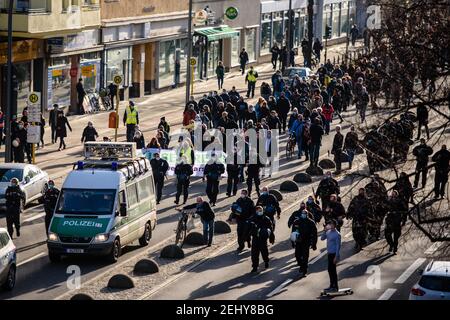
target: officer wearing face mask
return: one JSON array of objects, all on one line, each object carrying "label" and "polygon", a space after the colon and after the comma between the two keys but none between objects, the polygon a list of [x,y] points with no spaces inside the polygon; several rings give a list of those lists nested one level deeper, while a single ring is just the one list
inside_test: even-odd
[{"label": "officer wearing face mask", "polygon": [[351,201],[347,211],[347,217],[352,220],[352,231],[353,237],[355,241],[355,250],[359,250],[363,248],[367,243],[367,237],[368,233],[367,228],[367,218],[373,215],[373,207],[367,197],[366,192],[364,188],[360,188],[359,191],[358,196],[354,197]]},{"label": "officer wearing face mask", "polygon": [[307,201],[306,204],[306,209],[313,215],[314,219],[315,222],[318,223],[321,221],[323,215],[322,210],[320,206],[316,200],[311,196],[309,196]]},{"label": "officer wearing face mask", "polygon": [[298,265],[300,268],[300,277],[306,276],[307,272],[309,256],[309,248],[316,250],[317,238],[317,229],[314,221],[308,217],[308,212],[304,209],[300,209],[300,215],[296,215],[294,220],[292,224],[292,229],[291,240],[295,248],[295,255]]},{"label": "officer wearing face mask", "polygon": [[340,188],[338,183],[335,179],[334,180],[330,171],[326,172],[326,176],[320,183],[317,190],[317,196],[321,198],[322,203],[322,207],[325,211],[330,201],[330,196],[333,194],[339,195],[340,191]]},{"label": "officer wearing face mask", "polygon": [[332,194],[330,197],[330,201],[325,209],[325,215],[326,223],[328,223],[328,221],[333,220],[337,222],[336,228],[339,232],[343,224],[343,220],[346,216],[346,212],[344,207],[341,202],[338,201],[338,198],[336,194]]},{"label": "officer wearing face mask", "polygon": [[60,191],[56,188],[53,180],[48,181],[48,188],[44,194],[43,199],[44,208],[45,212],[45,222],[46,232],[48,236],[49,227],[54,213]]},{"label": "officer wearing face mask", "polygon": [[188,164],[185,156],[183,156],[180,161],[175,168],[175,174],[177,178],[177,186],[176,199],[174,203],[178,205],[181,194],[183,193],[184,199],[183,204],[186,204],[189,194],[188,190],[190,183],[190,177],[193,173],[192,165]]},{"label": "officer wearing face mask", "polygon": [[164,186],[164,179],[169,168],[168,162],[165,159],[161,159],[161,158],[159,153],[155,153],[154,157],[150,162],[151,165],[154,178],[154,181],[156,189],[156,198],[157,204],[160,204],[161,199],[162,195],[162,191]]},{"label": "officer wearing face mask", "polygon": [[205,176],[207,181],[206,188],[206,193],[209,199],[211,206],[214,207],[216,203],[218,194],[221,175],[225,172],[225,168],[223,164],[217,161],[217,157],[213,152],[210,161],[206,165],[204,169],[204,178]]},{"label": "officer wearing face mask", "polygon": [[263,207],[264,211],[264,214],[270,218],[272,222],[274,230],[275,230],[275,214],[277,215],[277,219],[280,219],[281,209],[278,201],[275,196],[269,193],[269,191],[268,187],[263,187],[262,192],[257,201],[256,205],[259,206]]},{"label": "officer wearing face mask", "polygon": [[17,124],[17,125],[13,131],[12,132],[12,142],[13,150],[14,162],[19,163],[24,163],[25,161],[25,151],[27,143],[27,131],[24,126],[24,124],[21,120]]},{"label": "officer wearing face mask", "polygon": [[16,177],[11,180],[11,185],[7,188],[5,192],[6,208],[6,215],[7,229],[10,236],[12,239],[13,235],[14,227],[16,228],[17,237],[20,237],[20,216],[23,206],[25,199],[25,194],[21,189],[19,185],[19,181]]},{"label": "officer wearing face mask", "polygon": [[248,220],[248,233],[251,238],[251,245],[252,273],[257,272],[259,264],[259,255],[261,255],[265,264],[266,270],[269,266],[269,259],[268,246],[267,242],[268,240],[273,244],[275,240],[273,226],[271,219],[265,215],[261,206],[256,206],[256,214]]},{"label": "officer wearing face mask", "polygon": [[397,191],[393,190],[390,195],[388,199],[388,212],[386,216],[385,223],[385,238],[389,246],[389,252],[393,252],[394,256],[397,253],[399,236],[401,236],[401,227],[405,225],[407,218],[408,208],[399,196]]},{"label": "officer wearing face mask", "polygon": [[238,247],[237,251],[240,252],[244,249],[246,241],[250,249],[251,245],[250,239],[247,235],[246,229],[247,225],[247,222],[250,217],[254,216],[256,211],[254,202],[248,195],[247,190],[242,190],[240,197],[231,207],[232,212],[230,216],[229,222],[235,218],[237,225],[237,231]]}]

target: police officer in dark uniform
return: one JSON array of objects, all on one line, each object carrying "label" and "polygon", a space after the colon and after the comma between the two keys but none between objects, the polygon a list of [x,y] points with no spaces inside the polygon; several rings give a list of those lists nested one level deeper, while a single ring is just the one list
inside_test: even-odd
[{"label": "police officer in dark uniform", "polygon": [[317,237],[317,229],[314,221],[308,217],[308,213],[306,209],[301,209],[301,211],[294,214],[294,220],[292,223],[292,230],[291,241],[293,241],[295,246],[295,255],[298,265],[300,268],[300,277],[306,276],[308,268],[309,252],[310,248],[316,251]]},{"label": "police officer in dark uniform", "polygon": [[401,172],[398,179],[393,188],[394,191],[395,189],[398,193],[400,198],[402,198],[405,203],[406,207],[408,204],[413,194],[413,187],[410,181],[408,176],[405,172]]},{"label": "police officer in dark uniform", "polygon": [[238,247],[237,251],[240,252],[244,249],[246,241],[248,244],[248,248],[251,248],[250,238],[248,236],[246,231],[247,225],[247,220],[251,217],[256,213],[255,205],[253,201],[248,195],[247,190],[242,190],[240,198],[232,205],[232,213],[230,216],[229,222],[235,218],[237,225],[237,231]]},{"label": "police officer in dark uniform", "polygon": [[260,206],[264,209],[264,214],[270,218],[272,222],[273,226],[273,230],[275,230],[275,214],[277,215],[277,219],[280,219],[281,209],[279,203],[277,199],[274,195],[270,194],[269,191],[268,187],[263,187],[262,192],[257,201],[256,206]]},{"label": "police officer in dark uniform", "polygon": [[348,208],[347,213],[347,218],[352,220],[352,231],[353,237],[355,241],[355,250],[361,250],[367,243],[367,217],[373,215],[371,203],[367,197],[366,192],[364,188],[360,188],[357,196],[352,199]]},{"label": "police officer in dark uniform", "polygon": [[390,247],[389,252],[397,253],[399,236],[401,236],[401,228],[406,222],[407,217],[408,207],[404,205],[404,201],[398,195],[397,191],[393,190],[390,197],[388,201],[388,211],[385,222],[386,223],[385,230],[385,236],[386,240]]},{"label": "police officer in dark uniform", "polygon": [[273,244],[275,240],[273,230],[273,226],[270,218],[265,215],[261,206],[256,206],[256,214],[248,220],[248,231],[251,238],[251,245],[252,273],[257,272],[259,264],[259,255],[261,255],[265,263],[266,270],[269,266],[269,257],[267,241],[268,240]]},{"label": "police officer in dark uniform", "polygon": [[334,156],[334,160],[336,164],[336,174],[340,174],[341,172],[342,166],[341,168],[342,163],[341,159],[342,155],[342,152],[344,144],[344,137],[341,133],[341,128],[340,126],[336,126],[336,134],[333,141],[332,150],[331,152]]},{"label": "police officer in dark uniform", "polygon": [[10,236],[12,239],[13,235],[14,227],[16,228],[17,237],[20,237],[20,216],[22,208],[22,204],[25,200],[25,194],[21,189],[19,185],[19,181],[16,177],[11,180],[11,185],[7,188],[5,193],[6,207],[6,215],[7,229]]},{"label": "police officer in dark uniform", "polygon": [[325,221],[327,223],[332,220],[336,221],[337,223],[336,228],[339,232],[341,230],[340,229],[343,225],[343,220],[346,216],[346,212],[344,207],[340,201],[338,201],[338,197],[335,193],[330,196],[330,201],[324,211]]},{"label": "police officer in dark uniform", "polygon": [[214,207],[216,203],[219,190],[219,186],[221,175],[225,172],[225,168],[223,164],[217,162],[217,158],[214,152],[211,156],[211,159],[204,169],[204,177],[206,177],[207,181],[206,189],[206,193],[209,199],[211,206]]},{"label": "police officer in dark uniform", "polygon": [[193,173],[192,165],[188,164],[186,158],[183,156],[180,161],[175,168],[175,174],[177,178],[177,185],[176,200],[173,202],[178,205],[180,197],[183,192],[184,198],[183,203],[184,205],[187,201],[189,193],[190,177]]},{"label": "police officer in dark uniform", "polygon": [[233,159],[230,164],[230,161],[227,161],[226,172],[227,170],[227,191],[226,195],[230,198],[232,194],[234,197],[237,193],[239,181],[240,166],[237,161],[237,153],[235,150],[233,154],[229,156]]},{"label": "police officer in dark uniform", "polygon": [[333,194],[339,195],[340,191],[340,188],[338,183],[334,178],[333,180],[332,175],[330,171],[328,171],[325,178],[321,181],[318,187],[316,194],[321,198],[322,204],[322,208],[324,211],[327,207],[330,200],[330,196]]},{"label": "police officer in dark uniform", "polygon": [[443,200],[445,193],[445,187],[448,181],[448,177],[450,169],[450,153],[447,149],[446,145],[441,146],[441,150],[435,153],[432,158],[432,161],[435,162],[435,171],[436,169],[435,178],[435,189],[434,187],[435,195],[435,199],[438,199],[440,195]]},{"label": "police officer in dark uniform", "polygon": [[157,204],[160,204],[161,199],[162,195],[162,190],[164,186],[164,179],[169,168],[168,162],[164,159],[161,158],[159,153],[155,153],[153,158],[150,162],[151,165],[154,178],[154,181],[156,189],[156,198]]},{"label": "police officer in dark uniform", "polygon": [[254,182],[255,187],[258,197],[260,196],[260,171],[261,165],[258,160],[258,163],[254,164],[248,164],[247,167],[247,184],[249,196],[251,196],[252,189],[252,185]]},{"label": "police officer in dark uniform", "polygon": [[43,201],[45,213],[45,222],[46,232],[48,236],[48,231],[54,212],[60,192],[55,186],[54,180],[50,180],[48,183],[48,188],[45,193],[43,197]]},{"label": "police officer in dark uniform", "polygon": [[420,174],[422,174],[422,188],[425,188],[428,170],[427,167],[429,159],[429,156],[433,154],[433,149],[427,145],[425,139],[422,138],[420,141],[421,143],[413,149],[413,154],[416,158],[417,163],[415,172],[416,171],[414,183],[414,188],[417,188],[419,182]]},{"label": "police officer in dark uniform", "polygon": [[371,204],[373,210],[371,214],[369,214],[367,221],[368,234],[369,234],[371,240],[378,240],[380,236],[382,223],[385,216],[387,212],[387,191],[382,180],[380,179],[378,175],[373,175],[370,183],[365,186],[366,194]]},{"label": "police officer in dark uniform", "polygon": [[318,203],[314,198],[313,196],[309,196],[307,201],[306,204],[306,209],[313,215],[314,219],[315,222],[318,223],[321,221],[323,214],[322,209]]}]

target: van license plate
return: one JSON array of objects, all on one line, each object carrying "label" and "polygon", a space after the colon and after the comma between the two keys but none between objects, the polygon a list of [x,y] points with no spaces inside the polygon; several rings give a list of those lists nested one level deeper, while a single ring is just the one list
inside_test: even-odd
[{"label": "van license plate", "polygon": [[77,254],[84,253],[84,249],[66,249],[67,254],[68,253]]}]

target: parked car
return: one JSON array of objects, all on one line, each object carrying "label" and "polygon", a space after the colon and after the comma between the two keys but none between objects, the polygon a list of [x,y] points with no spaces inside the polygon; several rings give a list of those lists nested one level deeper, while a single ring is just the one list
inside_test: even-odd
[{"label": "parked car", "polygon": [[312,74],[312,70],[310,68],[302,67],[290,67],[285,69],[282,76],[286,83],[290,85],[292,81],[297,74],[300,78],[304,78],[308,79]]},{"label": "parked car", "polygon": [[409,300],[450,300],[450,261],[432,261],[427,266],[425,270],[421,271],[421,278],[418,283],[413,286],[410,293]]},{"label": "parked car", "polygon": [[11,239],[6,229],[0,227],[0,287],[5,290],[10,291],[14,288],[16,280],[16,248]]},{"label": "parked car", "polygon": [[5,163],[0,164],[0,207],[5,207],[5,194],[6,190],[9,185],[12,178],[16,178],[19,180],[21,189],[25,192],[25,201],[22,206],[24,206],[36,200],[40,200],[47,189],[49,179],[48,174],[37,167],[38,166],[27,164]]}]

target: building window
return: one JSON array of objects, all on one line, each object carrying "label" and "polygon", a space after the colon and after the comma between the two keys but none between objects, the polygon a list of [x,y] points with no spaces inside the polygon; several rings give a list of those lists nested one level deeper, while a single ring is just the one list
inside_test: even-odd
[{"label": "building window", "polygon": [[61,58],[55,58],[51,59],[50,64],[48,70],[48,83],[49,81],[48,90],[48,107],[50,107],[54,104],[59,104],[61,107],[66,106],[70,106],[71,86],[71,78],[70,74],[71,64],[69,57],[63,57]]},{"label": "building window", "polygon": [[349,4],[348,2],[343,2],[341,6],[341,25],[340,29],[341,31],[341,36],[347,36],[347,33],[349,30],[348,14]]},{"label": "building window", "polygon": [[325,37],[326,30],[326,26],[332,26],[332,6],[329,4],[324,6],[323,15],[323,25],[322,27],[323,37]]},{"label": "building window", "polygon": [[131,47],[124,47],[126,48],[111,49],[107,50],[106,57],[106,84],[112,82],[114,76],[120,74],[125,76],[125,85],[129,86],[132,75],[131,52]]},{"label": "building window", "polygon": [[261,54],[265,54],[269,53],[272,45],[272,27],[271,14],[263,14],[262,16],[261,29]]},{"label": "building window", "polygon": [[[187,73],[188,39],[176,39],[178,40],[161,41],[159,48],[159,62],[158,87],[161,88],[170,86],[176,83],[180,83],[185,81]],[[179,64],[176,63],[178,60]]]},{"label": "building window", "polygon": [[31,84],[32,84],[31,79],[31,62],[27,62],[25,63],[21,63],[13,64],[16,70],[18,86],[17,110],[19,116],[27,105],[28,94],[32,91]]},{"label": "building window", "polygon": [[334,4],[333,4],[332,23],[332,37],[339,37],[340,35],[340,12],[341,14],[340,8],[340,4],[338,3]]},{"label": "building window", "polygon": [[241,50],[240,45],[241,34],[239,31],[239,34],[231,39],[231,67],[238,66],[239,66],[239,55]]},{"label": "building window", "polygon": [[248,29],[246,30],[245,47],[249,57],[249,61],[255,61],[256,59],[256,28],[251,28],[253,29]]},{"label": "building window", "polygon": [[283,31],[283,21],[282,16],[283,18],[283,13],[281,12],[276,12],[278,13],[274,13],[273,28],[273,41],[279,43],[277,44],[282,47],[284,38]]},{"label": "building window", "polygon": [[101,61],[99,52],[94,52],[90,53],[85,53],[80,56],[80,68],[79,72],[83,80],[84,87],[86,91],[92,91],[99,90],[100,84],[100,71]]},{"label": "building window", "polygon": [[351,25],[356,24],[356,2],[354,1],[349,1],[350,11],[350,28],[351,26]]}]

